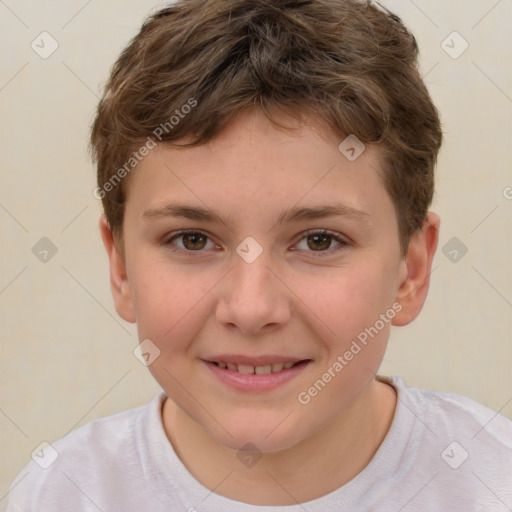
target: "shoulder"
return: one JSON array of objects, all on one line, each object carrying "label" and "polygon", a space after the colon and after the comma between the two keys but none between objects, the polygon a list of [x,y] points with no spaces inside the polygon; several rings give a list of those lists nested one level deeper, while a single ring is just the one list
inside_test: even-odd
[{"label": "shoulder", "polygon": [[512,421],[498,412],[472,399],[458,394],[408,387],[400,377],[381,377],[396,389],[398,397],[394,420],[390,431],[392,443],[388,443],[386,455],[396,460],[396,465],[389,477],[389,491],[385,499],[396,499],[399,505],[411,501],[410,495],[415,495],[411,510],[444,510],[447,503],[458,503],[457,510],[467,509],[472,510],[475,503],[482,506],[477,510],[494,510],[501,500],[508,503],[512,498]]},{"label": "shoulder", "polygon": [[397,388],[402,415],[414,415],[414,428],[422,433],[417,436],[417,453],[422,461],[427,461],[433,467],[438,466],[442,460],[450,469],[457,469],[462,466],[469,472],[486,475],[496,483],[500,482],[508,493],[512,493],[512,421],[498,412],[472,399],[458,394],[407,387],[400,377],[390,377],[391,383]]},{"label": "shoulder", "polygon": [[90,467],[102,465],[115,455],[115,457],[126,457],[128,447],[134,443],[137,423],[150,405],[146,405],[124,411],[105,417],[97,419],[71,432],[64,437],[51,444],[59,456],[55,463],[55,469],[64,469],[75,463],[86,464]]},{"label": "shoulder", "polygon": [[[161,391],[146,405],[124,411],[105,417],[97,419],[71,432],[62,438],[52,443],[45,443],[38,454],[34,454],[33,458],[12,482],[7,512],[19,510],[36,510],[37,502],[57,506],[58,497],[66,496],[65,505],[77,504],[76,500],[84,500],[83,487],[93,480],[97,482],[114,475],[118,480],[129,476],[120,474],[119,468],[132,467],[137,461],[141,440],[145,438],[148,422],[154,420],[154,411],[162,402],[164,395]],[[64,505],[60,500],[59,506]]]},{"label": "shoulder", "polygon": [[394,436],[394,449],[401,452],[397,475],[391,475],[393,493],[405,500],[404,495],[426,486],[415,500],[418,511],[442,510],[446,503],[458,503],[460,511],[464,506],[470,509],[476,503],[483,505],[481,510],[490,510],[496,505],[497,495],[506,502],[512,500],[512,421],[496,411],[467,397],[452,393],[408,387],[400,377],[383,378],[397,389],[398,399],[394,422],[399,436]]},{"label": "shoulder", "polygon": [[413,388],[407,388],[411,397],[417,404],[422,405],[425,421],[434,424],[439,431],[446,433],[452,433],[462,436],[467,436],[476,440],[480,435],[489,444],[499,446],[512,452],[512,421],[498,412],[468,397],[452,393]]},{"label": "shoulder", "polygon": [[394,386],[397,391],[399,399],[405,409],[409,409],[413,414],[420,418],[429,425],[435,425],[436,429],[444,434],[452,432],[464,435],[464,433],[475,437],[483,431],[488,436],[498,444],[502,445],[512,451],[512,421],[498,412],[470,398],[453,393],[429,390],[412,387],[408,387],[400,376],[378,377]]}]

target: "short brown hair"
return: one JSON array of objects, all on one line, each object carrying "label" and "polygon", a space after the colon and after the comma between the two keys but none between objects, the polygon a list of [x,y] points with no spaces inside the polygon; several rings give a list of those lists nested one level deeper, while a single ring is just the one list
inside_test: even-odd
[{"label": "short brown hair", "polygon": [[[239,112],[260,106],[275,126],[283,127],[271,117],[271,109],[277,107],[293,115],[305,112],[320,114],[333,131],[341,135],[355,134],[362,142],[379,144],[383,149],[382,166],[384,184],[394,204],[398,223],[402,255],[406,254],[410,238],[423,224],[434,194],[434,169],[442,139],[439,117],[418,70],[418,47],[415,39],[398,17],[385,8],[370,1],[352,0],[180,0],[149,16],[113,66],[91,130],[91,152],[97,167],[97,180],[105,213],[113,234],[122,236],[126,180],[103,187],[124,165],[123,177],[130,170],[125,167],[134,151],[151,138],[158,126],[167,128],[159,132],[159,142],[173,144],[185,137],[192,137],[186,147],[203,144],[214,138]],[[173,124],[168,121],[180,113],[179,122]],[[181,108],[194,102],[184,116]]]}]

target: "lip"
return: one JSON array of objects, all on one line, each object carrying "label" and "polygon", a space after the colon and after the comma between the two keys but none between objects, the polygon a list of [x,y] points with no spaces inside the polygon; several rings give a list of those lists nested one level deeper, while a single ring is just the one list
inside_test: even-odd
[{"label": "lip", "polygon": [[278,363],[294,362],[295,363],[306,359],[308,358],[296,358],[288,356],[272,355],[264,355],[253,357],[235,354],[222,354],[202,359],[208,362],[221,362],[230,363],[238,365],[263,366]]},{"label": "lip", "polygon": [[[202,360],[201,362],[211,371],[214,376],[224,384],[234,389],[242,391],[265,391],[274,389],[293,379],[302,373],[309,365],[312,361],[299,359],[300,363],[288,369],[284,369],[278,372],[274,372],[267,374],[245,374],[221,368],[211,361]],[[273,362],[285,362],[294,360],[289,358],[285,361],[277,361],[274,357]],[[256,360],[247,357],[246,360]],[[238,363],[242,365],[248,363]]]}]

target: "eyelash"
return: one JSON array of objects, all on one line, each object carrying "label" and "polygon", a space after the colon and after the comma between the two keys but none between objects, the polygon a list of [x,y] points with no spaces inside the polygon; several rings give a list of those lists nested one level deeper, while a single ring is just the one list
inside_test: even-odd
[{"label": "eyelash", "polygon": [[[337,248],[320,251],[305,251],[311,253],[315,257],[324,257],[323,254],[330,255],[341,250],[350,245],[349,241],[341,237],[335,233],[324,229],[316,230],[309,230],[303,233],[297,243],[298,243],[310,236],[315,235],[326,235],[340,244]],[[178,239],[186,235],[197,234],[204,236],[210,240],[210,237],[205,233],[199,230],[183,230],[172,235],[164,244],[170,246],[174,240]],[[205,252],[201,249],[197,250],[177,249],[171,248],[172,251],[178,253],[184,253],[188,256],[193,256],[193,253]]]}]

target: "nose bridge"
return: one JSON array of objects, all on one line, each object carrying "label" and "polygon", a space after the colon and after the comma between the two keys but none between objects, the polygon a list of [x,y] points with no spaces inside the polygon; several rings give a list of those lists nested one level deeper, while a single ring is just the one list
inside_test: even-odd
[{"label": "nose bridge", "polygon": [[248,241],[247,244],[242,243],[237,249],[237,253],[234,259],[234,266],[227,284],[223,289],[217,312],[218,320],[223,323],[236,324],[243,332],[254,331],[268,324],[280,324],[289,318],[291,309],[286,288],[276,276],[276,271],[272,259],[271,251],[262,247],[258,248],[253,241]]},{"label": "nose bridge", "polygon": [[270,270],[272,263],[270,253],[271,252],[267,250],[253,260],[247,260],[239,256],[235,261],[234,276],[233,280],[235,292],[249,295],[256,294],[267,294],[272,286],[273,274]]}]

